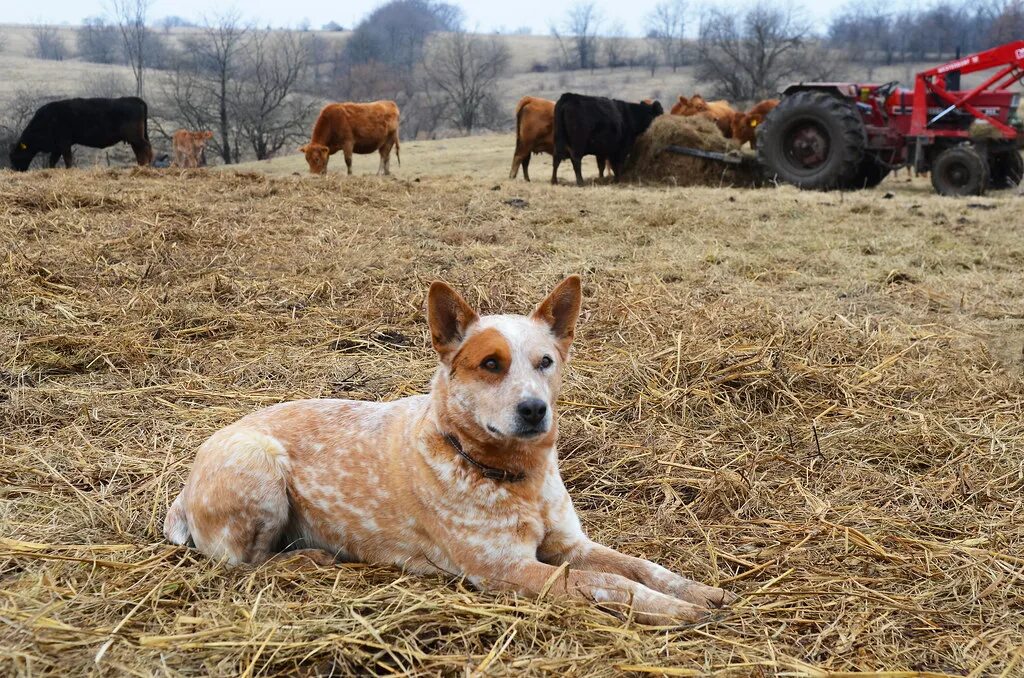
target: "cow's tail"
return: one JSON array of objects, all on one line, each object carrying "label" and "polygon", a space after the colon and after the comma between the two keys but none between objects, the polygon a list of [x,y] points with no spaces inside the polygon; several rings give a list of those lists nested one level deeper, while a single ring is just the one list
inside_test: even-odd
[{"label": "cow's tail", "polygon": [[517,142],[520,138],[520,131],[523,112],[528,102],[529,97],[523,96],[517,104],[515,109],[516,127],[516,132]]},{"label": "cow's tail", "polygon": [[400,147],[399,132],[396,128],[395,137],[395,146],[394,144],[396,160],[398,161],[398,165],[401,166],[400,153]]}]

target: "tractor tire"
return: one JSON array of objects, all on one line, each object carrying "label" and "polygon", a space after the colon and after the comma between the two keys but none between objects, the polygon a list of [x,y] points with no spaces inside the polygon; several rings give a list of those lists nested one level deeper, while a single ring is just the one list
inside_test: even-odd
[{"label": "tractor tire", "polygon": [[841,189],[859,185],[866,143],[866,133],[860,114],[845,100],[821,91],[802,91],[787,97],[768,115],[758,128],[757,159],[766,170],[769,178],[774,177],[804,189],[817,190]]},{"label": "tractor tire", "polygon": [[993,189],[1002,189],[1018,187],[1024,177],[1024,159],[1018,151],[1014,149],[995,153],[990,155],[989,178],[989,187]]},{"label": "tractor tire", "polygon": [[890,173],[890,169],[886,166],[878,162],[874,156],[870,155],[865,155],[856,177],[848,186],[844,186],[844,188],[852,189],[875,188]]},{"label": "tractor tire", "polygon": [[984,194],[989,182],[989,169],[986,160],[976,148],[968,144],[957,145],[940,152],[932,164],[931,171],[932,184],[938,194],[946,196],[967,196]]}]

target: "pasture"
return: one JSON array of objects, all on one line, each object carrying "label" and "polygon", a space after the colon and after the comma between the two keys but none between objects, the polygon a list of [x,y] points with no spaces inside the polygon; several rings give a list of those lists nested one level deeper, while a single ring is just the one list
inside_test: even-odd
[{"label": "pasture", "polygon": [[[404,144],[392,178],[375,177],[376,156],[356,156],[353,178],[336,155],[326,177],[308,177],[301,154],[227,170],[80,169],[0,174],[0,673],[7,675],[335,675],[400,672],[405,674],[835,676],[857,671],[930,671],[929,675],[1015,676],[1024,671],[1022,456],[1024,449],[1024,222],[1012,191],[963,200],[935,197],[926,179],[889,178],[876,190],[851,193],[597,185],[548,186],[549,158],[534,160],[534,184],[506,180],[512,152],[511,135]],[[181,487],[198,444],[213,431],[260,406],[305,396],[392,399],[425,391],[435,364],[422,307],[429,280],[443,277],[485,312],[526,312],[564,273],[584,275],[584,310],[560,408],[562,472],[585,527],[596,540],[741,594],[735,606],[694,627],[646,629],[583,604],[478,593],[460,580],[406,576],[394,568],[348,565],[302,572],[280,565],[229,570],[164,542],[160,529],[167,505]]]}]

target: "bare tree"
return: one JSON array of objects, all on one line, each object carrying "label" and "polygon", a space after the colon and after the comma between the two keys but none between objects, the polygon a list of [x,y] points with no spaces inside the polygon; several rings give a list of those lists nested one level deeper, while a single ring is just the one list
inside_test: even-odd
[{"label": "bare tree", "polygon": [[114,64],[118,59],[119,54],[117,46],[119,39],[119,33],[116,27],[105,22],[103,18],[97,17],[91,17],[83,20],[83,24],[76,32],[76,43],[79,56],[85,61],[103,64]]},{"label": "bare tree", "polygon": [[562,57],[563,68],[596,69],[598,52],[598,34],[602,18],[599,9],[593,0],[578,0],[568,11],[563,21],[561,30],[556,26],[551,26],[551,33],[556,38]]},{"label": "bare tree", "polygon": [[[185,41],[185,51],[190,57],[190,62],[185,62],[177,69],[170,83],[172,99],[183,112],[189,112],[184,117],[191,122],[201,123],[196,128],[215,127],[217,134],[210,147],[220,155],[226,165],[238,161],[239,153],[231,119],[230,100],[232,83],[241,71],[245,45],[250,29],[234,10],[206,20],[199,33]],[[189,97],[195,97],[195,103]]]},{"label": "bare tree", "polygon": [[663,55],[664,63],[672,68],[674,72],[685,63],[685,17],[687,6],[685,0],[665,0],[656,5],[647,18],[646,22],[648,37],[656,41]]},{"label": "bare tree", "polygon": [[423,53],[428,37],[434,32],[456,30],[461,23],[461,10],[454,5],[428,0],[392,0],[375,9],[356,26],[344,49],[347,61],[353,65],[375,62],[382,63],[401,73],[410,73],[423,61]]},{"label": "bare tree", "polygon": [[443,95],[442,99],[449,107],[453,123],[461,131],[468,134],[476,127],[491,122],[497,113],[496,94],[496,82],[507,70],[511,56],[507,47],[495,38],[482,38],[459,30],[439,37],[431,49],[424,67],[429,80]]},{"label": "bare tree", "polygon": [[606,65],[611,69],[629,65],[635,60],[636,52],[633,41],[626,37],[626,32],[624,26],[617,22],[611,26],[606,35],[601,41]]},{"label": "bare tree", "polygon": [[[698,43],[699,59],[696,74],[698,80],[712,84],[717,94],[734,101],[749,101],[774,96],[786,80],[798,78],[811,69],[813,59],[818,55],[808,49],[810,28],[794,8],[759,3],[748,10],[713,9],[702,20]],[[819,77],[825,75],[818,69]]]},{"label": "bare tree", "polygon": [[49,25],[38,25],[32,28],[33,43],[32,48],[33,56],[39,59],[62,61],[68,56],[65,44],[57,28]]},{"label": "bare tree", "polygon": [[231,106],[241,136],[259,160],[271,157],[287,144],[305,137],[317,109],[317,102],[307,97],[298,96],[295,90],[303,79],[310,63],[310,36],[288,31],[252,33],[244,52],[241,77],[235,84],[231,97]]},{"label": "bare tree", "polygon": [[110,0],[112,11],[122,38],[125,56],[132,69],[136,84],[136,93],[138,97],[143,95],[147,32],[146,21],[149,8],[153,0]]}]

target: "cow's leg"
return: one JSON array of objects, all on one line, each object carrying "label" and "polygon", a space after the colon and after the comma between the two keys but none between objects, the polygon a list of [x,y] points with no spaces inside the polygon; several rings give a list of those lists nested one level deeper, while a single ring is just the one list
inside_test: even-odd
[{"label": "cow's leg", "polygon": [[62,155],[64,163],[66,168],[71,168],[73,165],[73,156],[72,147],[68,146],[62,151]]},{"label": "cow's leg", "polygon": [[599,178],[604,179],[605,171],[607,163],[607,159],[605,156],[597,155],[596,160],[599,176]]},{"label": "cow's leg", "polygon": [[352,176],[352,156],[354,148],[353,143],[348,143],[342,147],[343,154],[347,169],[347,174]]},{"label": "cow's leg", "polygon": [[559,166],[562,159],[557,151],[553,155],[553,162],[552,177],[551,181],[552,185],[557,185],[557,175]]},{"label": "cow's leg", "polygon": [[55,152],[51,152],[49,157],[48,164],[49,168],[55,168],[57,163],[61,156],[61,152],[57,151]]},{"label": "cow's leg", "polygon": [[570,158],[576,178],[577,186],[583,186],[584,184],[582,173],[582,156],[577,155],[574,151],[570,153]]},{"label": "cow's leg", "polygon": [[378,170],[378,174],[390,175],[389,164],[389,160],[392,144],[389,138],[379,150],[380,157],[380,161]]},{"label": "cow's leg", "polygon": [[529,152],[521,159],[521,166],[525,181],[530,182],[529,174],[528,170],[531,158],[531,154]]}]

